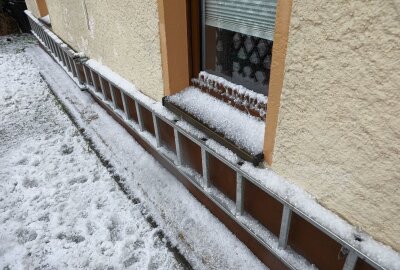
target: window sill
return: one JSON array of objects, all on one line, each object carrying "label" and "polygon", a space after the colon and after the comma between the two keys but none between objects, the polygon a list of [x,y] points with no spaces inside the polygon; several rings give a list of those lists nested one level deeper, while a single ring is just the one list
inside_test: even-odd
[{"label": "window sill", "polygon": [[256,166],[264,160],[263,147],[265,126],[265,122],[243,112],[197,88],[190,87],[177,94],[163,98],[163,105],[178,116],[203,132],[209,137],[227,148],[236,154],[245,161],[251,162]]}]

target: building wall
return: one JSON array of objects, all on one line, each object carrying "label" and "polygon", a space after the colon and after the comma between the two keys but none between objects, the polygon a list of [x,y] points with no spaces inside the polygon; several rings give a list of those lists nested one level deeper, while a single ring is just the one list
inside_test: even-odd
[{"label": "building wall", "polygon": [[109,0],[70,0],[66,1],[60,0],[47,0],[53,31],[68,44],[76,50],[84,52],[87,56],[100,62],[131,82],[142,92],[154,99],[160,100],[164,96],[160,45],[159,24],[157,5],[157,0],[146,1],[132,0],[113,1]]},{"label": "building wall", "polygon": [[30,12],[32,12],[33,15],[38,18],[41,17],[40,14],[38,7],[36,3],[36,0],[25,0],[27,7]]},{"label": "building wall", "polygon": [[322,0],[317,2],[294,0],[290,28],[284,81],[272,167],[275,171],[301,186],[315,196],[321,204],[334,211],[378,240],[388,244],[400,252],[400,228],[399,224],[400,208],[400,107],[400,12],[399,5],[391,1],[377,1],[346,0],[334,1]]}]

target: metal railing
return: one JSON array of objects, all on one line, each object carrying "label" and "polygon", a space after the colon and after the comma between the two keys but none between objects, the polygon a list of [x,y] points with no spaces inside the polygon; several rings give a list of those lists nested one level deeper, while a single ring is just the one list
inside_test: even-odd
[{"label": "metal railing", "polygon": [[85,88],[84,79],[80,70],[81,70],[82,62],[86,60],[86,58],[82,57],[77,54],[66,44],[59,39],[42,23],[37,19],[28,11],[26,11],[27,16],[32,30],[33,35],[37,38],[42,45],[44,47],[51,53],[53,57],[64,69],[71,78],[77,83],[80,88]]}]

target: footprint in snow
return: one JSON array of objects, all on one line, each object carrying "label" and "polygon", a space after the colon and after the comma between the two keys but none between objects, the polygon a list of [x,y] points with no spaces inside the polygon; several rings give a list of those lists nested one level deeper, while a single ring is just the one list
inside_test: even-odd
[{"label": "footprint in snow", "polygon": [[32,166],[36,167],[40,165],[40,160],[36,159],[32,161],[31,164]]},{"label": "footprint in snow", "polygon": [[88,181],[88,178],[85,176],[78,176],[76,177],[75,177],[68,181],[70,182],[67,182],[71,185],[78,184],[82,184]]},{"label": "footprint in snow", "polygon": [[161,254],[159,254],[151,257],[147,268],[149,270],[154,270],[161,269],[162,266],[165,261],[165,255]]},{"label": "footprint in snow", "polygon": [[78,234],[74,233],[69,235],[65,233],[60,233],[57,235],[57,239],[62,240],[67,240],[69,242],[79,243],[84,241],[85,239],[86,238]]},{"label": "footprint in snow", "polygon": [[20,159],[14,164],[19,165],[26,165],[28,162],[28,158],[26,157],[24,157]]},{"label": "footprint in snow", "polygon": [[63,155],[68,155],[72,153],[74,149],[73,146],[69,146],[65,144],[62,145],[60,150]]},{"label": "footprint in snow", "polygon": [[35,231],[24,228],[19,228],[21,229],[17,229],[16,234],[19,243],[22,244],[35,240],[37,236],[37,234]]},{"label": "footprint in snow", "polygon": [[107,228],[109,230],[110,238],[111,242],[115,243],[116,241],[120,241],[121,239],[121,234],[120,236],[121,230],[118,220],[116,218],[112,218],[111,220],[111,224],[108,225]]},{"label": "footprint in snow", "polygon": [[50,221],[49,214],[50,213],[47,213],[45,214],[38,219],[40,221],[42,221],[46,223]]},{"label": "footprint in snow", "polygon": [[127,268],[131,266],[135,263],[139,261],[139,260],[135,254],[134,254],[127,259],[123,261],[123,264],[125,268]]},{"label": "footprint in snow", "polygon": [[37,181],[33,179],[25,178],[23,182],[23,186],[26,188],[31,188],[38,187],[38,185]]}]

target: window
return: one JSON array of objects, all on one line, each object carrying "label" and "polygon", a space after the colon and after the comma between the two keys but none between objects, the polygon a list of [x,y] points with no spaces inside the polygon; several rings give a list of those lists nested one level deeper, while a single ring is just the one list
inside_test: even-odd
[{"label": "window", "polygon": [[202,69],[210,73],[224,78],[234,83],[242,85],[249,89],[261,94],[268,95],[268,88],[272,55],[273,38],[275,23],[275,18],[276,0],[266,0],[262,1],[246,0],[228,0],[224,1],[212,0],[202,0]]}]

